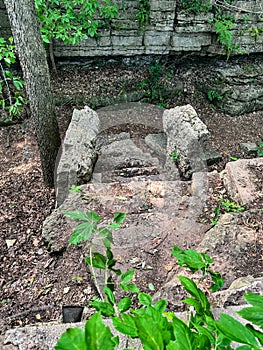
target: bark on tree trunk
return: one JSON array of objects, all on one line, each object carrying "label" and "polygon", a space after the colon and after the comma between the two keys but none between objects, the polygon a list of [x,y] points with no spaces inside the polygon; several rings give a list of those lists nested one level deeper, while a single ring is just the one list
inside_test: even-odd
[{"label": "bark on tree trunk", "polygon": [[54,185],[54,173],[56,158],[60,145],[60,139],[58,126],[54,111],[53,97],[51,91],[50,79],[46,55],[43,44],[36,13],[34,0],[4,0],[10,23],[12,32],[23,72],[24,79],[26,84],[26,89],[30,104],[31,111],[36,133],[45,185],[51,187]]}]

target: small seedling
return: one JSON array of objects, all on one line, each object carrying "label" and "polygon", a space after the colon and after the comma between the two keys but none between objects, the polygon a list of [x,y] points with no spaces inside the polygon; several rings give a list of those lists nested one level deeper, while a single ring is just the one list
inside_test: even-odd
[{"label": "small seedling", "polygon": [[245,210],[245,209],[244,205],[240,205],[228,199],[219,198],[219,204],[214,210],[214,216],[211,222],[211,225],[214,226],[217,224],[221,212],[228,212],[237,213]]},{"label": "small seedling", "polygon": [[178,160],[179,154],[178,153],[174,151],[174,152],[171,153],[171,157],[174,162],[176,162]]},{"label": "small seedling", "polygon": [[238,159],[238,157],[234,156],[230,156],[230,160],[233,161],[237,161]]},{"label": "small seedling", "polygon": [[69,191],[71,193],[81,193],[81,186],[72,185]]},{"label": "small seedling", "polygon": [[221,95],[216,91],[212,89],[208,91],[207,94],[208,99],[212,102],[216,100],[219,101],[221,101],[223,98],[223,96]]}]

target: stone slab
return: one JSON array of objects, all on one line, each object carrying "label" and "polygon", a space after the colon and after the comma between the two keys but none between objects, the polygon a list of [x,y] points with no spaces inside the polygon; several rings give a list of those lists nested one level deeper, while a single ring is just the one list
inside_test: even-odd
[{"label": "stone slab", "polygon": [[262,193],[258,193],[256,189],[255,183],[253,180],[252,171],[248,168],[251,166],[263,166],[263,158],[254,158],[252,159],[240,159],[236,161],[227,163],[225,170],[221,174],[225,186],[231,198],[235,201],[241,204],[248,204],[256,200],[258,196],[262,196]]}]

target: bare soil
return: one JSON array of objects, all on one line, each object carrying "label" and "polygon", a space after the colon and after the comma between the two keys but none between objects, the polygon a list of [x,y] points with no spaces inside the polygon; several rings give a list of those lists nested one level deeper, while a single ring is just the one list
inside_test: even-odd
[{"label": "bare soil", "polygon": [[[61,317],[61,305],[76,304],[86,305],[94,294],[90,284],[90,280],[79,248],[72,246],[60,255],[50,255],[45,247],[41,234],[43,220],[48,216],[54,207],[55,199],[54,190],[43,187],[40,161],[34,132],[30,121],[26,120],[21,124],[0,128],[0,196],[1,202],[0,215],[0,285],[1,333],[14,326],[22,326],[32,323],[56,320]],[[168,98],[167,109],[190,102],[210,130],[212,146],[222,154],[222,161],[209,169],[221,171],[227,162],[234,156],[239,158],[250,157],[238,147],[241,142],[257,142],[263,139],[263,111],[255,112],[235,117],[231,117],[215,109],[203,94],[195,92],[193,81],[186,73],[187,68],[178,68],[173,71],[175,81],[182,80],[184,84],[181,94]],[[52,78],[54,94],[60,103],[55,107],[62,137],[65,133],[74,108],[82,108],[84,100],[93,96],[103,95],[120,95],[124,90],[135,90],[136,82],[140,82],[148,76],[149,72],[147,68],[129,68],[116,66],[94,67],[86,71],[80,70],[60,70],[57,77]],[[201,220],[208,223],[212,219],[218,196],[226,193],[222,183],[214,180],[210,184],[210,196]],[[262,251],[258,249],[251,262],[254,266],[253,271],[257,270],[260,258],[262,264]],[[260,191],[262,191],[262,170],[254,169]],[[263,207],[262,201],[255,204],[259,208]]]}]

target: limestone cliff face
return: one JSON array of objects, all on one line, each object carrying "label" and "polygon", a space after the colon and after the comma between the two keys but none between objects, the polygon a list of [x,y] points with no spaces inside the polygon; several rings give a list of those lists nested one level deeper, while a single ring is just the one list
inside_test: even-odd
[{"label": "limestone cliff face", "polygon": [[[135,18],[138,10],[138,5],[137,1],[125,0],[112,0],[119,6],[120,12],[119,17],[113,21],[111,29],[105,29],[100,31],[100,39],[88,39],[84,41],[79,45],[65,45],[61,42],[56,42],[55,47],[55,55],[59,58],[67,58],[74,57],[85,58],[97,56],[103,57],[116,56],[159,55],[192,53],[208,56],[212,56],[220,54],[225,54],[224,49],[217,41],[217,36],[211,23],[214,13],[193,15],[183,11],[179,11],[178,1],[174,0],[150,0],[151,9],[150,12],[150,24],[143,29],[140,28],[139,23]],[[231,3],[229,10],[234,16],[236,25],[232,28],[233,36],[233,43],[239,45],[239,52],[252,53],[263,52],[263,33],[261,29],[258,34],[253,28],[262,28],[262,0],[238,0]],[[3,0],[0,0],[0,36],[9,36],[10,30],[7,17],[3,3]]]}]

